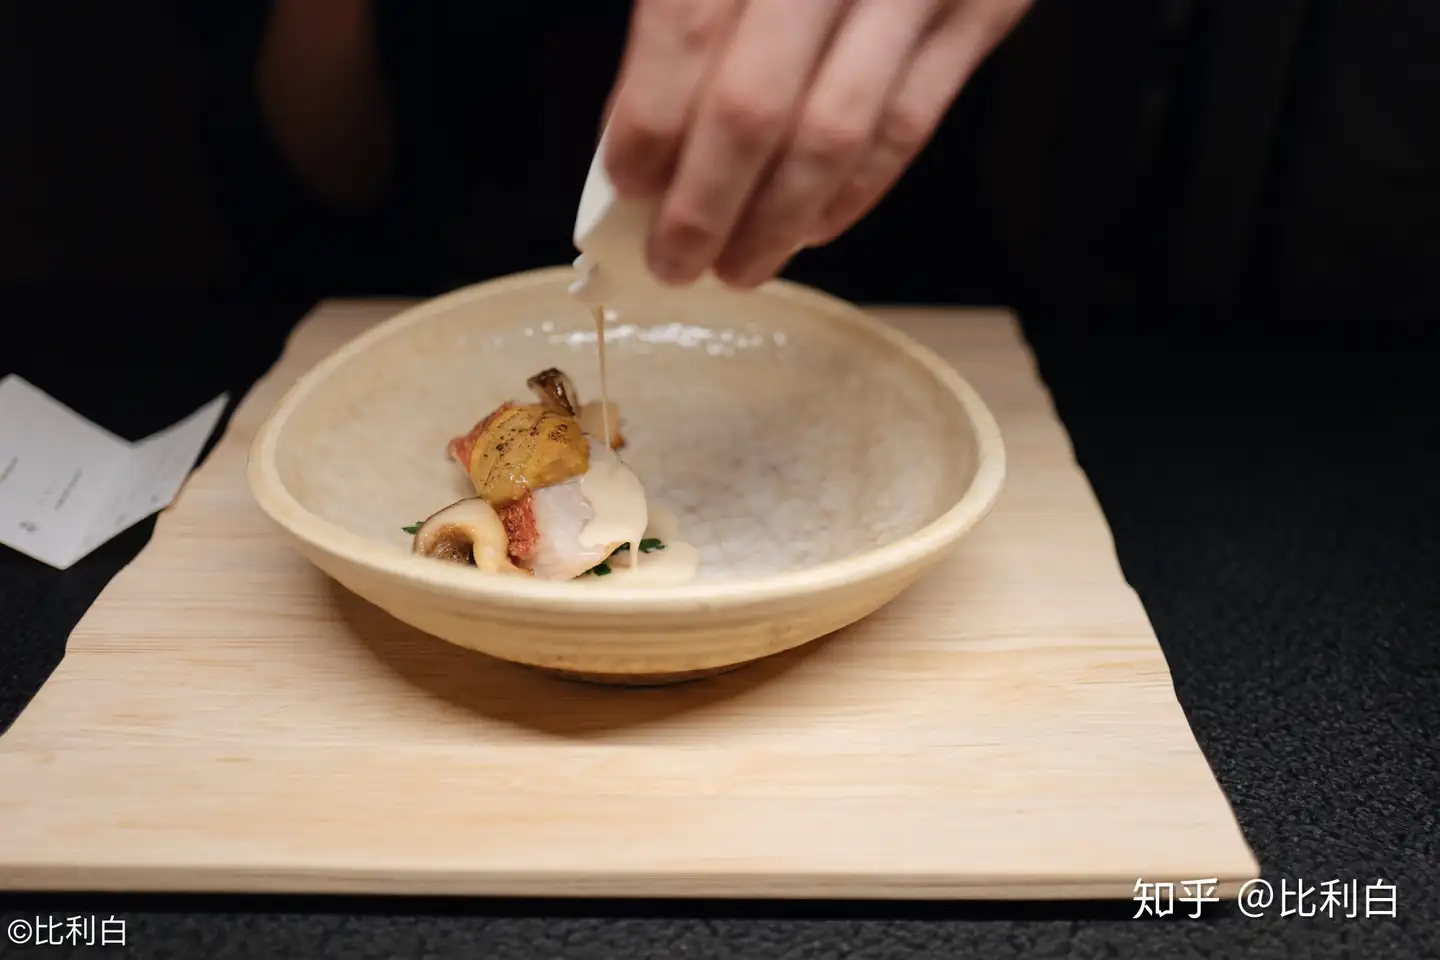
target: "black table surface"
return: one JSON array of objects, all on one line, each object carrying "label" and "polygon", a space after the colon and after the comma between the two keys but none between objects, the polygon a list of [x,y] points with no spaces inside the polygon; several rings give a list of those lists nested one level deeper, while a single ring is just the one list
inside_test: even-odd
[{"label": "black table surface", "polygon": [[[114,954],[148,958],[407,957],[744,958],[873,957],[1433,957],[1440,956],[1440,484],[1440,433],[1432,353],[1375,332],[1361,317],[1353,336],[1329,341],[1143,336],[1113,328],[1085,329],[1025,317],[1044,375],[1113,530],[1124,571],[1144,602],[1172,670],[1177,695],[1276,896],[1261,918],[1248,918],[1231,903],[1201,916],[1134,920],[1135,903],[964,904],[644,902],[32,895],[0,896],[0,919],[112,914],[127,921],[125,947],[46,946],[17,951],[55,957]],[[0,374],[16,371],[90,418],[132,440],[168,424],[225,389],[238,398],[277,356],[285,333],[307,304],[220,297],[170,298],[0,294]],[[110,578],[144,546],[153,524],[147,520],[63,574],[0,547],[0,730],[6,729],[61,659],[68,633]],[[1282,916],[1281,890],[1331,881],[1394,884],[1395,916]],[[23,794],[25,783],[2,783],[0,798]],[[0,936],[0,955],[17,949]]]}]

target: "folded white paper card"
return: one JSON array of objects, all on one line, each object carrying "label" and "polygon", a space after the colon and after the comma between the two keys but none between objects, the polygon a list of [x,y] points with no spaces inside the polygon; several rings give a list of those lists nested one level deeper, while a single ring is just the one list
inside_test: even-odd
[{"label": "folded white paper card", "polygon": [[[645,259],[651,225],[660,207],[659,200],[621,200],[605,169],[603,157],[608,135],[608,128],[596,149],[582,193],[573,232],[573,243],[581,255],[573,262],[578,274],[569,291],[585,305],[614,311],[620,316],[632,315],[647,316],[652,322],[671,309],[684,314],[691,306],[713,304],[716,298],[748,296],[748,292],[723,285],[709,269],[689,286],[674,287],[663,284],[650,273]],[[797,245],[794,254],[805,249]]]},{"label": "folded white paper card", "polygon": [[136,443],[130,443],[88,421],[13,373],[0,381],[0,542],[51,566],[64,570],[124,530],[171,504],[226,407],[228,395],[222,395],[178,423]]},{"label": "folded white paper card", "polygon": [[661,311],[672,308],[683,310],[693,299],[730,294],[709,271],[687,287],[673,287],[663,284],[649,272],[645,251],[651,224],[659,208],[659,200],[624,200],[619,198],[604,166],[603,157],[609,130],[605,130],[596,149],[582,193],[573,233],[573,242],[580,255],[574,264],[579,274],[569,291],[590,308],[601,306],[620,315],[647,315],[653,320]]}]

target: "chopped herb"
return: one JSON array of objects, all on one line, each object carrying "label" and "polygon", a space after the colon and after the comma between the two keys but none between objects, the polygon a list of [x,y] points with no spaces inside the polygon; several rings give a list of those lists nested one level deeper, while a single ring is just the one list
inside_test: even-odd
[{"label": "chopped herb", "polygon": [[417,534],[423,523],[417,523],[402,528],[405,533],[412,535]]},{"label": "chopped herb", "polygon": [[[609,575],[613,571],[607,561],[629,550],[629,544],[623,544],[612,552],[609,558],[585,573],[600,576]],[[663,542],[654,538],[647,538],[640,541],[639,546],[641,553],[647,553],[665,548]]]},{"label": "chopped herb", "polygon": [[[663,550],[665,546],[661,540],[653,538],[645,538],[640,541],[639,548],[642,553],[647,553],[657,550]],[[611,553],[612,557],[618,554],[629,550],[630,544],[623,544]]]}]

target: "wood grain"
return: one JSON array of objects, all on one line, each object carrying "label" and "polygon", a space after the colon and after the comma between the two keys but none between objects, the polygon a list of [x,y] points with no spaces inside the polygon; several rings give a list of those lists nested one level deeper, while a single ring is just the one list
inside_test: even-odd
[{"label": "wood grain", "polygon": [[1122,577],[1109,531],[1011,316],[1000,312],[885,310],[875,312],[943,353],[981,393],[1001,423],[1010,457],[1010,480],[998,506],[958,555],[874,616],[823,641],[721,676],[673,687],[633,690],[579,684],[484,657],[417,633],[343,591],[288,548],[251,501],[244,478],[245,453],[262,418],[294,379],[350,336],[399,310],[401,303],[327,303],[299,327],[280,362],[243,403],[220,444],[161,517],[150,545],[115,579],[73,633],[64,663],[0,743],[0,888],[693,897],[1019,898],[1132,897],[1136,882],[1216,879],[1224,897],[1259,870],[1177,704],[1164,658],[1139,600]]}]

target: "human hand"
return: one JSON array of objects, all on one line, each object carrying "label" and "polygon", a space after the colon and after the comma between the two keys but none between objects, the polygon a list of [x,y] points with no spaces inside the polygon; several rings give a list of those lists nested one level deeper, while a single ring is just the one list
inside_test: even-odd
[{"label": "human hand", "polygon": [[752,288],[776,275],[799,247],[825,244],[850,228],[887,193],[929,139],[965,82],[1026,11],[1031,0],[636,0],[625,58],[611,98],[605,163],[618,193],[625,198],[662,198],[647,250],[651,271],[664,282],[684,286],[709,268],[730,285]]}]

